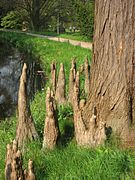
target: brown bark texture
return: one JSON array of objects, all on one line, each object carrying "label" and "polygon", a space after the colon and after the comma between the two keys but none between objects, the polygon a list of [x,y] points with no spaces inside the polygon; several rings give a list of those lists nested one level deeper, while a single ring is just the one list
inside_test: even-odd
[{"label": "brown bark texture", "polygon": [[30,109],[27,99],[26,85],[27,73],[26,75],[27,68],[27,64],[26,66],[25,62],[22,70],[22,74],[20,78],[20,83],[18,97],[18,120],[16,132],[16,139],[19,147],[23,147],[25,142],[26,141],[36,139],[38,138],[38,135],[36,130],[34,124]]},{"label": "brown bark texture", "polygon": [[101,121],[106,122],[106,125],[111,127],[113,132],[119,136],[124,140],[127,141],[131,139],[135,142],[135,133],[133,126],[135,122],[135,0],[122,0],[124,1],[117,0],[111,1],[113,0],[96,0],[95,5],[95,30],[94,41],[93,56],[90,75],[90,89],[89,100],[85,107],[83,111],[83,117],[85,121],[86,126],[89,126],[90,118],[92,115],[92,110],[95,105],[97,112],[97,121]]},{"label": "brown bark texture", "polygon": [[43,148],[49,149],[53,149],[56,145],[58,140],[59,134],[60,134],[58,125],[56,111],[56,107],[52,91],[51,91],[49,87],[47,90],[46,97],[46,116],[44,129],[44,133]]},{"label": "brown bark texture", "polygon": [[73,95],[74,91],[73,93],[75,79],[76,73],[76,63],[74,58],[72,61],[72,65],[70,70],[69,79],[69,89],[68,96],[68,100],[72,105],[73,99]]},{"label": "brown bark texture", "polygon": [[8,144],[7,147],[6,163],[5,170],[5,179],[8,180],[35,180],[35,176],[33,170],[33,162],[30,160],[29,159],[28,166],[28,171],[24,171],[22,167],[23,166],[22,155],[20,151],[21,150],[18,150],[17,142],[14,140],[12,144]]},{"label": "brown bark texture", "polygon": [[33,167],[33,161],[29,159],[28,164],[28,170],[24,170],[24,180],[36,180],[36,178],[34,174]]},{"label": "brown bark texture", "polygon": [[77,72],[75,81],[74,86],[73,106],[74,116],[74,121],[75,137],[78,145],[83,146],[91,147],[95,147],[99,145],[103,145],[106,139],[105,128],[105,124],[101,121],[97,123],[96,118],[96,113],[95,109],[89,122],[89,128],[86,127],[82,114],[83,109],[85,106],[85,100],[79,100],[79,72]]},{"label": "brown bark texture", "polygon": [[84,67],[85,81],[85,87],[84,87],[86,95],[87,94],[89,94],[90,80],[90,66],[87,58],[84,63]]},{"label": "brown bark texture", "polygon": [[64,66],[62,62],[60,65],[60,68],[58,78],[56,90],[55,98],[57,103],[60,104],[64,104],[66,101],[65,93],[65,89],[66,83],[65,85],[66,81],[65,83],[65,77]]},{"label": "brown bark texture", "polygon": [[55,93],[56,89],[56,63],[52,63],[51,66],[51,78],[52,88]]}]

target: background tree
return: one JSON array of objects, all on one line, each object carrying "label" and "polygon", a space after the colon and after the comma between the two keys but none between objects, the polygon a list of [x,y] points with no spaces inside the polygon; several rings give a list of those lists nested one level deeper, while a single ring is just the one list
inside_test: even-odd
[{"label": "background tree", "polygon": [[71,25],[68,25],[72,22],[73,18],[73,15],[76,15],[72,13],[72,11],[73,5],[72,0],[57,0],[55,4],[55,8],[51,19],[50,24],[52,26],[51,30],[56,31],[57,29],[57,34],[65,32],[65,29],[69,27]]},{"label": "background tree", "polygon": [[19,11],[20,9],[25,11],[27,15],[27,19],[25,19],[29,22],[30,26],[30,30],[31,29],[35,31],[37,31],[47,24],[52,14],[54,5],[55,4],[55,0],[20,0],[16,1],[16,6]]},{"label": "background tree", "polygon": [[65,32],[64,23],[66,15],[66,11],[68,3],[67,2],[69,1],[61,0],[57,0],[55,4],[55,8],[52,16],[52,23],[50,23],[50,24],[54,23],[53,30],[58,32],[56,33],[59,34],[61,32]]},{"label": "background tree", "polygon": [[95,1],[93,0],[73,0],[72,12],[74,12],[74,16],[73,16],[74,18],[73,23],[74,21],[74,26],[77,26],[81,33],[82,34],[88,37],[93,37],[94,23],[94,7]]},{"label": "background tree", "polygon": [[[2,10],[1,14],[4,16],[8,13],[8,18],[10,13],[8,12],[15,10],[14,14],[22,18],[19,20],[21,20],[23,24],[23,20],[24,21],[28,24],[30,29],[34,31],[37,31],[47,26],[51,16],[52,16],[54,7],[55,7],[55,1],[53,0],[15,0],[9,0],[12,2],[10,3],[6,1],[8,0],[4,1],[2,0],[0,4],[0,7]],[[11,5],[6,5],[9,4]]]},{"label": "background tree", "polygon": [[87,126],[92,113],[93,107],[96,107],[97,111],[97,121],[104,121],[110,129],[118,135],[124,140],[128,140],[133,141],[135,140],[134,126],[135,122],[135,75],[134,71],[135,57],[135,37],[134,39],[135,31],[135,1],[129,0],[118,1],[104,0],[96,0],[95,9],[95,28],[94,43],[93,56],[91,68],[91,74],[90,89],[89,100],[83,112],[83,116]]},{"label": "background tree", "polygon": [[[93,34],[93,27],[94,5],[94,0],[86,0],[88,1],[80,0],[56,0],[58,1],[52,0],[8,0],[1,0],[0,4],[1,14],[0,13],[1,18],[5,16],[7,16],[2,24],[5,28],[10,27],[8,28],[13,28],[20,27],[20,22],[25,22],[30,30],[36,31],[47,30],[55,31],[64,32],[67,28],[71,27],[75,27],[76,29],[80,30],[81,34],[91,37]],[[16,16],[18,20],[14,20],[15,15]],[[18,25],[17,23],[19,19],[19,23]],[[13,26],[13,24],[17,24],[16,25]],[[12,13],[9,12],[12,11]]]}]

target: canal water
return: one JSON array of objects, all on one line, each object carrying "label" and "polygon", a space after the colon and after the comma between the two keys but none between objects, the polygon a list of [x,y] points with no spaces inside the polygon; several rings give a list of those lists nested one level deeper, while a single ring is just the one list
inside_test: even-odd
[{"label": "canal water", "polygon": [[8,45],[7,45],[0,43],[0,120],[12,116],[15,112],[17,104],[18,98],[19,81],[20,79],[22,69],[24,62],[26,62],[28,67],[27,74],[27,94],[30,101],[33,98],[36,91],[40,90],[44,87],[45,77],[41,67],[40,68],[40,64],[32,60],[30,56],[29,57],[21,53],[16,49]]}]

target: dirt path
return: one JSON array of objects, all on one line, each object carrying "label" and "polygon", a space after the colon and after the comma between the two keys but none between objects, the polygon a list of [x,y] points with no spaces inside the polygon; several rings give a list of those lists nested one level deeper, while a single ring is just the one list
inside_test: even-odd
[{"label": "dirt path", "polygon": [[55,41],[62,42],[66,42],[71,44],[75,46],[79,46],[83,48],[86,48],[92,50],[92,43],[88,42],[78,41],[64,38],[49,36],[43,35],[31,33],[29,32],[16,31],[10,30],[6,30],[0,29],[0,31],[7,31],[21,33],[36,37],[43,38]]},{"label": "dirt path", "polygon": [[38,37],[43,38],[44,38],[55,41],[63,42],[67,42],[75,46],[79,46],[85,48],[93,50],[92,49],[92,43],[87,42],[77,41],[69,39],[57,37],[42,35],[32,33],[28,33],[26,32],[25,34]]}]

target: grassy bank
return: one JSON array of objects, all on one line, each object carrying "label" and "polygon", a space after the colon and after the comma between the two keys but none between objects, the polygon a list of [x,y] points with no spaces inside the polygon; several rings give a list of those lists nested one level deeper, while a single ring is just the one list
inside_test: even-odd
[{"label": "grassy bank", "polygon": [[[37,180],[42,180],[46,179],[53,180],[57,179],[64,180],[75,180],[73,179],[85,180],[89,179],[96,180],[111,180],[116,179],[120,180],[131,179],[131,180],[135,178],[135,152],[130,150],[123,150],[116,148],[118,147],[110,144],[112,143],[106,143],[106,146],[94,149],[81,148],[76,146],[74,137],[73,136],[73,130],[74,130],[72,121],[73,115],[72,109],[70,105],[62,106],[59,107],[58,119],[60,127],[61,134],[61,138],[57,148],[52,151],[42,151],[43,132],[45,115],[45,91],[37,92],[37,93],[31,105],[32,114],[35,122],[36,128],[40,136],[40,142],[33,142],[27,145],[23,156],[24,158],[24,165],[26,168],[26,162],[30,159],[34,160],[35,172]],[[22,51],[26,53],[31,54],[31,57],[41,62],[42,67],[48,77],[50,72],[50,64],[53,60],[57,61],[58,67],[61,62],[65,64],[66,78],[68,80],[71,59],[76,56],[78,68],[82,64],[86,56],[87,56],[90,62],[91,56],[90,50],[84,49],[65,43],[56,42],[34,37],[28,36],[22,34],[6,32],[0,32],[0,41],[7,43],[11,43]],[[6,146],[15,136],[16,122],[16,118],[12,118],[0,123],[0,180],[4,179],[4,170],[6,150]]]},{"label": "grassy bank", "polygon": [[56,61],[58,65],[58,68],[61,62],[63,62],[65,66],[65,71],[67,75],[68,73],[71,65],[70,63],[72,58],[76,58],[77,60],[77,64],[78,66],[83,63],[85,58],[88,57],[88,58],[90,62],[91,56],[91,51],[80,47],[71,45],[67,43],[64,43],[52,41],[45,39],[34,37],[29,36],[24,34],[12,32],[0,32],[0,40],[6,43],[11,43],[16,47],[20,49],[22,50],[20,51],[26,52],[32,55],[36,60],[40,60],[41,64],[42,62],[42,67],[45,71],[47,75],[49,74],[50,70],[50,64],[52,61]]}]

